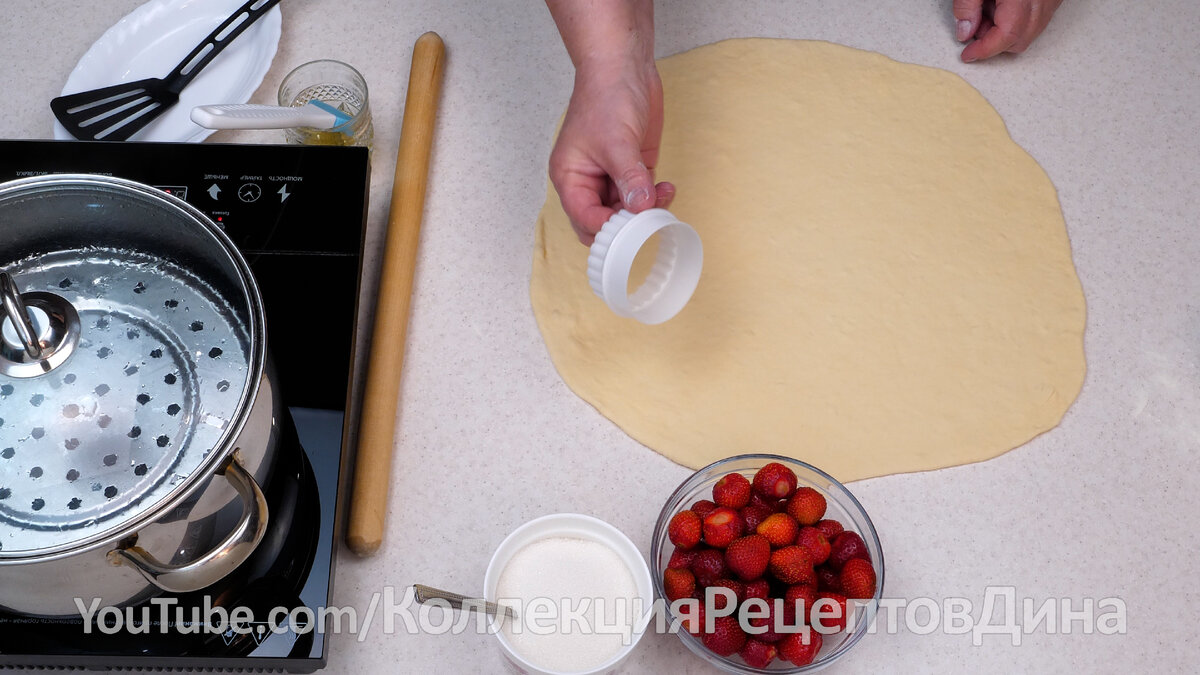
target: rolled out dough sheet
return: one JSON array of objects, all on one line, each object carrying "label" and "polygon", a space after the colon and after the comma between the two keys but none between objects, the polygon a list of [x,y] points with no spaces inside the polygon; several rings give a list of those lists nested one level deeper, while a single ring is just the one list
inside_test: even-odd
[{"label": "rolled out dough sheet", "polygon": [[667,107],[658,178],[678,185],[672,212],[697,229],[706,247],[704,274],[689,306],[667,323],[651,327],[614,315],[591,291],[586,276],[587,249],[578,243],[551,187],[538,221],[531,290],[533,308],[552,360],[569,387],[639,442],[692,469],[740,452],[770,452],[802,459],[844,480],[946,467],[993,458],[1054,427],[1077,396],[1085,374],[1083,343],[1085,304],[1054,186],[1035,160],[1010,138],[999,115],[977,91],[951,72],[892,61],[879,54],[816,41],[740,39],[712,44],[659,61]]}]

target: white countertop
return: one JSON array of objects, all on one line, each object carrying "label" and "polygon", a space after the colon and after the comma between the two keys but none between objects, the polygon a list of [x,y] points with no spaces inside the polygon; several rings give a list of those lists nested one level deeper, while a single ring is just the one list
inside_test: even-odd
[{"label": "white countertop", "polygon": [[[1088,306],[1086,384],[1060,427],[993,461],[948,470],[881,478],[850,484],[875,521],[886,553],[886,595],[898,599],[966,597],[978,618],[988,587],[1012,587],[1019,624],[1025,599],[1034,609],[1050,598],[1064,598],[1075,609],[1119,597],[1127,607],[1127,635],[1084,634],[1081,619],[1067,636],[1038,625],[1014,647],[1009,635],[952,634],[905,629],[869,636],[830,672],[1013,672],[1191,670],[1200,652],[1194,628],[1198,537],[1185,516],[1200,513],[1197,451],[1200,446],[1200,150],[1200,62],[1196,58],[1200,5],[1187,1],[1068,0],[1041,39],[1025,55],[968,66],[958,62],[948,1],[826,0],[711,2],[660,0],[657,51],[662,56],[732,36],[819,38],[961,73],[1000,111],[1013,137],[1042,164],[1058,188]],[[646,550],[661,502],[689,472],[639,445],[566,389],[547,356],[527,299],[534,220],[545,196],[545,167],[551,135],[571,89],[572,66],[540,1],[284,0],[280,50],[253,102],[271,103],[282,75],[300,62],[325,57],[344,60],[360,68],[370,85],[376,132],[369,239],[381,242],[412,44],[423,31],[437,30],[447,42],[447,61],[407,350],[386,549],[369,560],[341,552],[334,604],[365,610],[373,593],[418,583],[478,593],[490,554],[507,532],[534,516],[560,511],[588,512],[617,525]],[[52,120],[47,104],[90,43],[142,0],[31,0],[6,6],[0,43],[1,138],[49,138]],[[492,637],[477,635],[386,634],[378,624],[363,636],[334,636],[328,673],[491,671],[502,667]],[[669,635],[649,635],[624,670],[631,673],[712,672]],[[221,132],[211,141],[275,142],[278,132]]]}]

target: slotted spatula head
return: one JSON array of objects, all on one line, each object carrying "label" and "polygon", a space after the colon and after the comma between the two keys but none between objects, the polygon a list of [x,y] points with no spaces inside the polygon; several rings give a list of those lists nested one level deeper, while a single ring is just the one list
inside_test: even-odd
[{"label": "slotted spatula head", "polygon": [[280,0],[249,0],[220,25],[164,78],[150,78],[58,97],[51,101],[51,109],[64,128],[74,137],[81,140],[126,140],[179,101],[179,92],[235,38],[277,4]]},{"label": "slotted spatula head", "polygon": [[51,109],[64,128],[75,138],[83,140],[126,140],[179,100],[179,93],[168,88],[166,79],[150,78],[59,97],[51,100]]}]

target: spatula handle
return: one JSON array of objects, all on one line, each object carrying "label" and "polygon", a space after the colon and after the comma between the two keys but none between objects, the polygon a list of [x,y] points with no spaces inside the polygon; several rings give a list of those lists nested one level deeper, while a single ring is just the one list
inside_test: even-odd
[{"label": "spatula handle", "polygon": [[202,69],[206,66],[232,41],[276,5],[281,0],[249,0],[223,22],[178,64],[175,69],[163,80],[167,89],[178,95]]}]

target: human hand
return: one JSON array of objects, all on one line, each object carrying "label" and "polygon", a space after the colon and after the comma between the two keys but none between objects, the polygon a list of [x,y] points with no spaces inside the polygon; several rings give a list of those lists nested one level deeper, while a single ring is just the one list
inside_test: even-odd
[{"label": "human hand", "polygon": [[956,37],[961,42],[971,41],[960,54],[964,62],[971,62],[992,57],[1003,52],[1022,53],[1042,32],[1063,0],[953,0],[953,14],[957,20]]},{"label": "human hand", "polygon": [[563,207],[581,243],[589,246],[603,225],[616,210],[624,208],[636,213],[654,207],[666,208],[674,197],[675,187],[666,181],[655,185],[653,171],[657,162],[663,121],[663,102],[662,85],[652,59],[644,63],[629,61],[581,66],[577,71],[573,93],[549,163],[550,178],[558,193]]}]

